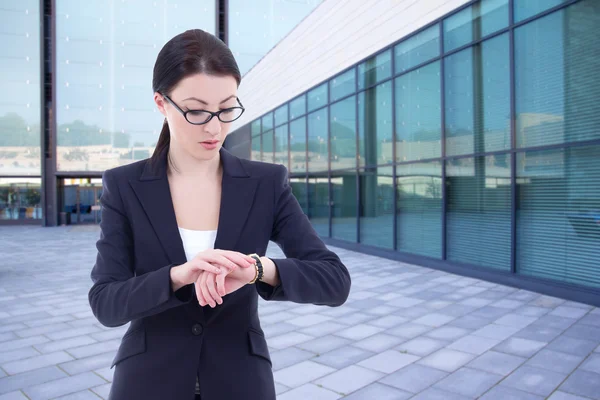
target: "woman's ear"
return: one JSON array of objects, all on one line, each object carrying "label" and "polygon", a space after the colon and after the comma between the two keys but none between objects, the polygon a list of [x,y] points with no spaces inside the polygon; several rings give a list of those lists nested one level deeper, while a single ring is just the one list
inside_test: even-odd
[{"label": "woman's ear", "polygon": [[154,94],[154,100],[160,113],[166,118],[167,116],[166,110],[165,105],[166,107],[166,102],[164,98],[160,93],[156,92]]}]

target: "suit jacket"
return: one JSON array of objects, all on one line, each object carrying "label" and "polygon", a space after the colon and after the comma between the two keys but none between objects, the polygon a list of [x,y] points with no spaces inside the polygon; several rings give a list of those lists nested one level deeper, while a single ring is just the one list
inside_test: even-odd
[{"label": "suit jacket", "polygon": [[166,152],[154,165],[147,160],[105,171],[103,175],[101,233],[97,245],[97,258],[91,273],[93,284],[89,292],[89,301],[94,314],[101,324],[108,327],[118,327],[130,322],[111,367],[116,367],[109,399],[115,400],[193,400],[197,377],[203,400],[265,400],[276,399],[270,355],[258,315],[258,295],[268,301],[286,301],[338,307],[347,300],[351,283],[348,271],[336,254],[326,248],[300,207],[289,186],[286,167],[240,159],[221,148],[220,153],[223,170],[221,204],[215,248],[264,255],[270,239],[280,246],[287,258],[274,259],[281,283],[276,288],[262,282],[247,285],[223,298],[223,304],[213,308],[199,306],[192,284],[173,292],[170,280],[170,269],[187,261],[178,228],[166,174],[167,168]]}]

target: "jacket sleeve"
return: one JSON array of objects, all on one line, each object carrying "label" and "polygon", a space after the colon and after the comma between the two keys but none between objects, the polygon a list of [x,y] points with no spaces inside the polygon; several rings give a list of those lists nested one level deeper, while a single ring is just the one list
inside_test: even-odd
[{"label": "jacket sleeve", "polygon": [[336,254],[327,248],[314,229],[291,190],[287,177],[287,169],[280,165],[276,174],[275,187],[275,217],[271,238],[282,250],[287,258],[281,259],[272,259],[278,271],[280,282],[279,286],[273,287],[263,282],[257,282],[257,289],[260,296],[266,300],[284,300],[300,303],[311,303],[317,305],[340,306],[347,300],[351,285],[351,279],[347,269]]},{"label": "jacket sleeve", "polygon": [[117,327],[136,319],[155,314],[186,303],[192,299],[192,285],[187,285],[175,292],[172,291],[170,275],[170,270],[174,265],[168,265],[142,275],[137,275],[134,270],[133,240],[131,227],[125,213],[117,182],[113,178],[111,171],[106,171],[103,175],[103,190],[101,198],[102,211],[100,227],[101,233],[96,245],[98,251],[96,261],[91,273],[93,284],[88,295],[92,311],[100,323],[108,327]]}]

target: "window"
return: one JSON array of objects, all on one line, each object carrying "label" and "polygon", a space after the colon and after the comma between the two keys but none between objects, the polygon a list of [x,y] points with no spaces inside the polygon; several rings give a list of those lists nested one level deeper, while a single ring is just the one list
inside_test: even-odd
[{"label": "window", "polygon": [[429,28],[416,34],[408,39],[398,44],[394,49],[395,59],[395,65],[396,75],[438,56],[440,51],[439,25],[437,24]]},{"label": "window", "polygon": [[444,50],[447,52],[482,38],[508,26],[508,0],[482,0],[464,9],[444,20]]},{"label": "window", "polygon": [[403,162],[441,157],[441,120],[440,65],[438,61],[428,65],[401,76],[395,79],[396,111],[396,161]]},{"label": "window", "polygon": [[0,220],[23,220],[42,219],[41,190],[41,178],[0,178]]},{"label": "window", "polygon": [[438,258],[442,257],[442,169],[439,161],[425,163],[405,164],[396,167],[397,199],[397,250],[403,252]]},{"label": "window", "polygon": [[600,43],[597,39],[597,28],[600,24],[600,8],[598,3],[592,0],[583,0],[565,9],[558,11],[520,27],[515,30],[515,53],[516,138],[518,147],[531,147],[597,139],[600,138],[600,106],[597,99],[600,91],[600,80],[598,79]]},{"label": "window", "polygon": [[338,239],[356,243],[357,235],[357,180],[356,171],[349,171],[349,172],[337,174],[331,177],[331,203],[332,207],[331,211],[332,215],[332,237]]},{"label": "window", "polygon": [[355,92],[356,85],[355,74],[355,69],[351,67],[351,69],[333,78],[330,82],[330,100],[335,101],[341,98],[351,94]]},{"label": "window", "polygon": [[307,168],[306,163],[306,117],[303,117],[290,122],[290,155],[291,161],[290,172],[295,173],[301,173],[306,172]]},{"label": "window", "polygon": [[541,12],[551,8],[559,5],[568,0],[514,0],[514,15],[515,23],[531,17]]},{"label": "window", "polygon": [[472,264],[488,268],[510,271],[511,239],[511,195],[510,172],[510,154],[481,157],[455,159],[447,161],[446,173],[447,179],[447,256],[448,260]]},{"label": "window", "polygon": [[0,46],[2,50],[0,57],[0,91],[4,94],[0,106],[0,175],[41,175],[40,117],[41,113],[40,96],[41,85],[40,72],[40,18],[39,1],[4,2],[0,10],[0,19],[2,26],[0,36]]},{"label": "window", "polygon": [[332,105],[330,111],[330,132],[331,154],[331,170],[350,168],[356,168],[356,96],[352,96],[348,98]]},{"label": "window", "polygon": [[298,201],[304,213],[307,215],[309,214],[308,205],[307,182],[306,178],[290,178],[290,184],[292,191],[292,193]]},{"label": "window", "polygon": [[518,192],[517,215],[517,272],[524,275],[532,276],[596,288],[600,288],[600,270],[597,265],[600,258],[600,177],[600,145],[585,147],[578,147],[517,153],[517,184]]},{"label": "window", "polygon": [[289,169],[288,156],[288,125],[286,124],[275,129],[275,147],[274,162],[283,165]]},{"label": "window", "polygon": [[327,109],[325,108],[309,114],[308,119],[308,171],[313,172],[328,171],[328,156],[329,152],[328,135],[328,128]]},{"label": "window", "polygon": [[[199,28],[214,34],[216,22],[215,15],[216,3],[193,0],[180,0],[176,2],[150,2],[141,7],[139,2],[126,1],[98,2],[89,2],[82,8],[80,1],[55,1],[56,29],[56,80],[57,166],[59,171],[100,171],[149,157],[154,151],[164,119],[157,109],[152,97],[151,86],[153,69],[157,54],[167,41],[188,29]],[[30,64],[39,71],[39,64],[32,59]],[[30,33],[36,39],[40,34]],[[35,27],[40,23],[37,16]]]},{"label": "window", "polygon": [[294,119],[305,114],[306,112],[306,97],[307,96],[303,95],[295,99],[290,102],[290,119]]},{"label": "window", "polygon": [[329,237],[329,179],[324,176],[319,177],[309,177],[308,182],[309,208],[309,218],[315,230],[320,236]]},{"label": "window", "polygon": [[310,112],[326,105],[328,100],[327,91],[327,83],[325,83],[308,92],[308,112]]},{"label": "window", "polygon": [[360,93],[358,97],[359,149],[359,166],[371,166],[393,162],[393,130],[392,115],[393,111],[392,100],[392,82],[386,82]]},{"label": "window", "polygon": [[359,172],[360,182],[360,204],[359,208],[360,224],[360,242],[367,245],[384,248],[393,249],[394,200],[393,167],[380,167],[378,168],[368,168]]},{"label": "window", "polygon": [[288,105],[286,104],[275,110],[274,119],[275,117],[275,126],[279,126],[284,123],[288,122]]},{"label": "window", "polygon": [[509,47],[508,34],[504,34],[454,54],[445,59],[446,155],[462,155],[511,149],[510,131],[510,96]]},{"label": "window", "polygon": [[274,161],[274,131],[270,130],[262,134],[262,162],[273,163]]},{"label": "window", "polygon": [[358,65],[358,89],[360,90],[374,85],[381,81],[391,77],[392,73],[391,64],[391,51],[388,50],[373,57]]}]

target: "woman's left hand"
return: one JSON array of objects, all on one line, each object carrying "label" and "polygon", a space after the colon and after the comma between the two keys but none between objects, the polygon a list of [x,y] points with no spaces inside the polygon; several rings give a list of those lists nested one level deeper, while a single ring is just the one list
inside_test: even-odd
[{"label": "woman's left hand", "polygon": [[253,280],[256,274],[256,268],[252,267],[246,268],[238,268],[233,269],[231,272],[225,271],[218,274],[210,272],[202,271],[195,283],[196,294],[200,305],[203,306],[209,305],[213,308],[223,303],[222,297],[226,295],[234,292],[247,284]]}]

